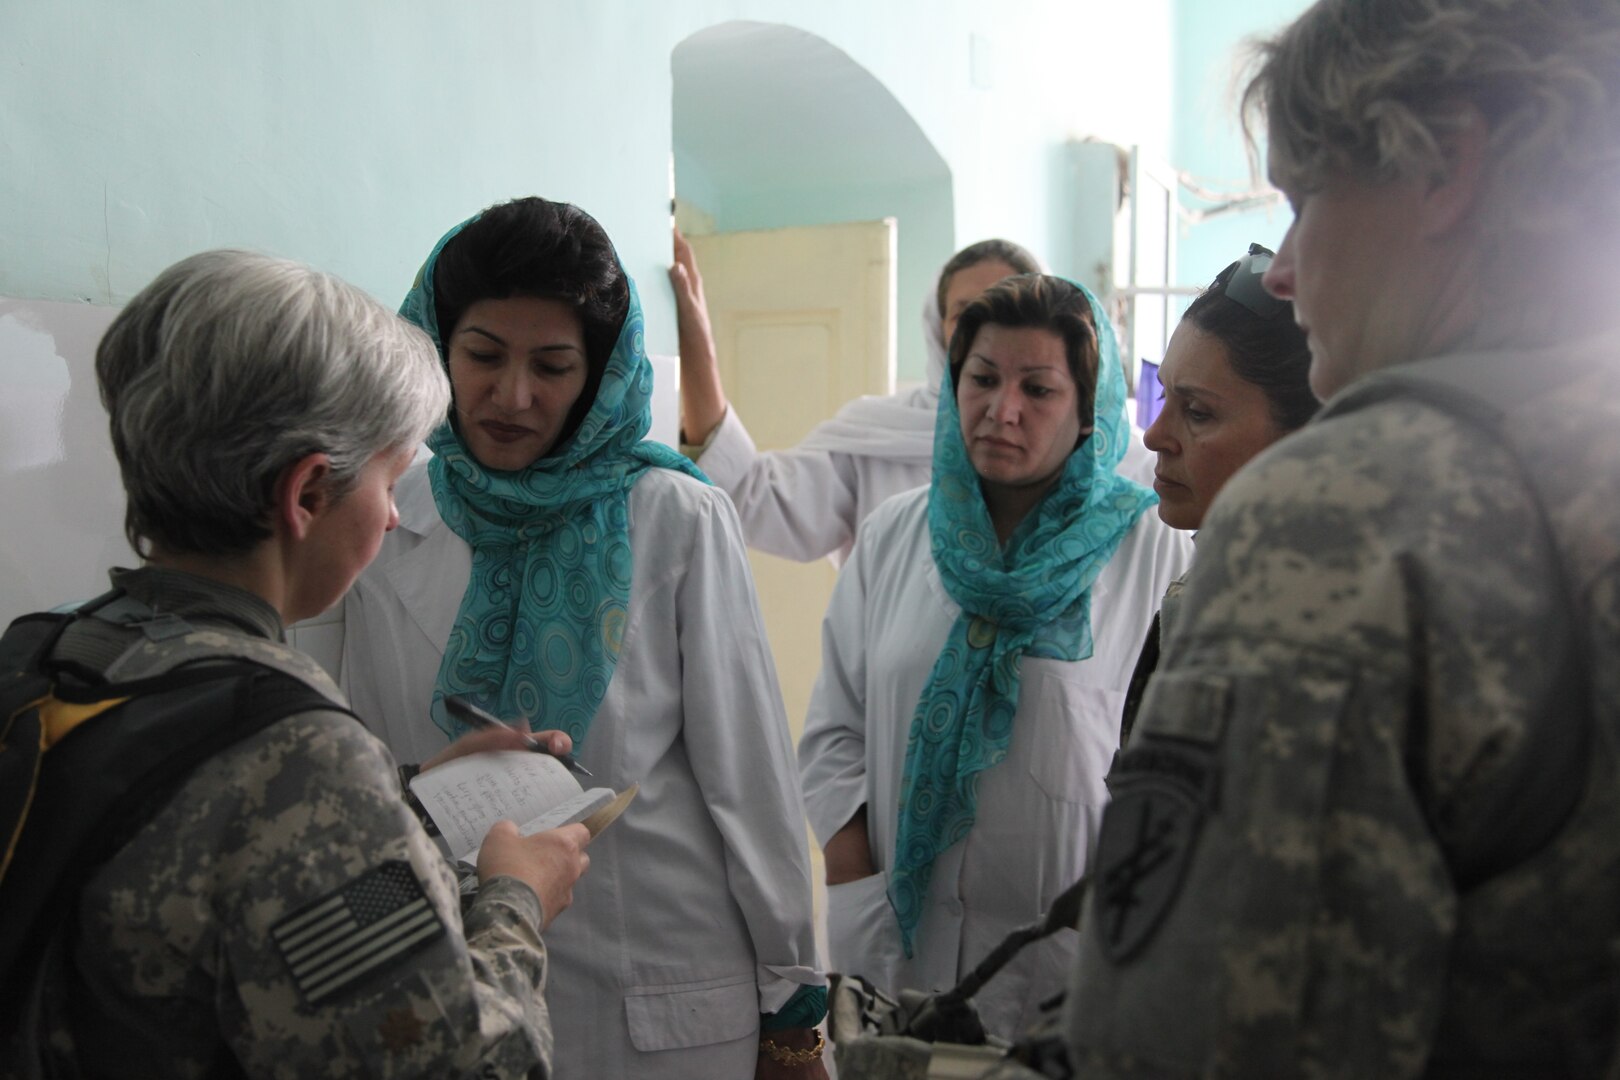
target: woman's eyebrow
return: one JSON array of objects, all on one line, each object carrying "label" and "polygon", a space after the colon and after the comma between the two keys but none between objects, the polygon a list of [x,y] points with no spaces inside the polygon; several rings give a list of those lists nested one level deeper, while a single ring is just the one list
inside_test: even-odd
[{"label": "woman's eyebrow", "polygon": [[[581,347],[570,342],[558,342],[541,345],[529,351],[531,355],[544,352],[567,351],[579,352],[582,356],[585,352]],[[475,325],[470,325],[461,329],[458,334],[475,333],[480,335],[503,347],[507,347],[508,343],[498,335],[488,329]]]},{"label": "woman's eyebrow", "polygon": [[[1038,363],[1038,364],[1016,367],[1017,372],[1024,373],[1051,370],[1058,370],[1060,366],[1052,363]],[[970,353],[968,359],[976,359],[999,371],[1001,367],[994,360],[984,354],[976,353]]]},{"label": "woman's eyebrow", "polygon": [[508,343],[499,336],[491,331],[476,325],[468,325],[458,332],[461,334],[470,333],[476,333],[481,335],[500,345],[504,346]]},{"label": "woman's eyebrow", "polygon": [[1197,383],[1177,381],[1172,385],[1164,384],[1161,378],[1161,385],[1167,392],[1176,394],[1180,396],[1196,395],[1215,400],[1224,400],[1223,395]]}]

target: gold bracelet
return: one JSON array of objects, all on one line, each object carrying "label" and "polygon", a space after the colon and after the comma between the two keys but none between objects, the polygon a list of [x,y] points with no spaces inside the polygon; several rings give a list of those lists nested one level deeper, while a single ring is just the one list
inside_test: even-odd
[{"label": "gold bracelet", "polygon": [[816,1034],[817,1038],[814,1047],[798,1050],[782,1046],[767,1038],[762,1038],[760,1044],[760,1052],[766,1054],[777,1063],[790,1066],[800,1066],[812,1063],[820,1059],[825,1048],[825,1040],[823,1034],[817,1029]]}]

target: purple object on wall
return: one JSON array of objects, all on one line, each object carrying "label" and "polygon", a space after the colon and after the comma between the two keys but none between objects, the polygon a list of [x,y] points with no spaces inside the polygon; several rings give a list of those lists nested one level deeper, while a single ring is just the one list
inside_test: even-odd
[{"label": "purple object on wall", "polygon": [[1144,430],[1151,425],[1163,406],[1163,395],[1157,376],[1159,365],[1143,359],[1136,389],[1136,413],[1137,425]]}]

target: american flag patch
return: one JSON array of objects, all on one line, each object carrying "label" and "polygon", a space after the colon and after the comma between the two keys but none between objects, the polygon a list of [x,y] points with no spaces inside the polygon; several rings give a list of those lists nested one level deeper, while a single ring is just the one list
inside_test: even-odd
[{"label": "american flag patch", "polygon": [[319,1004],[363,978],[388,967],[444,933],[445,928],[406,861],[393,860],[369,870],[331,894],[286,917],[271,928],[271,938],[290,969],[301,996],[310,1005]]}]

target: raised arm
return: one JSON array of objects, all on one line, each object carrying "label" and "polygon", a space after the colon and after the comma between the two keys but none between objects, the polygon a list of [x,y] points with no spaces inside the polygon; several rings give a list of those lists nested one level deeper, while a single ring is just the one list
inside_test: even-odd
[{"label": "raised arm", "polygon": [[675,260],[669,272],[676,299],[681,357],[682,439],[687,451],[715,484],[732,497],[748,545],[760,551],[798,561],[810,561],[846,549],[855,535],[859,480],[850,455],[804,450],[759,451],[741,420],[727,402],[719,373],[716,350],[700,273],[690,245],[677,229],[674,234]]},{"label": "raised arm", "polygon": [[681,430],[683,443],[704,444],[726,414],[728,406],[719,373],[716,350],[700,273],[691,247],[677,226],[673,232],[674,261],[668,272],[676,300],[681,379]]}]

